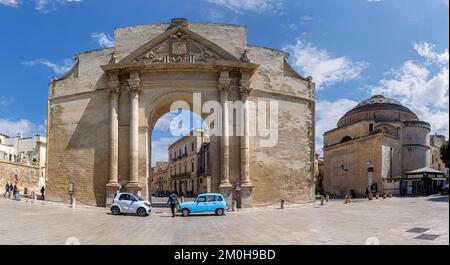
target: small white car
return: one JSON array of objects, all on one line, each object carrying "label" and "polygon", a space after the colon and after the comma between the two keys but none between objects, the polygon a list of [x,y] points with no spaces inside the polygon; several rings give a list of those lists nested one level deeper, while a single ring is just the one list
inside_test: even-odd
[{"label": "small white car", "polygon": [[139,196],[135,194],[131,193],[124,193],[120,192],[115,194],[111,208],[111,212],[113,215],[126,214],[136,214],[141,217],[146,216],[150,214],[152,210],[151,203],[143,199]]}]

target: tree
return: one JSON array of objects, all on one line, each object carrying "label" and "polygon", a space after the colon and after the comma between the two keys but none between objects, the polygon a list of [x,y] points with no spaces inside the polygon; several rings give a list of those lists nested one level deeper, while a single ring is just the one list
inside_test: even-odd
[{"label": "tree", "polygon": [[441,146],[440,151],[441,158],[447,168],[449,168],[449,141],[447,141]]}]

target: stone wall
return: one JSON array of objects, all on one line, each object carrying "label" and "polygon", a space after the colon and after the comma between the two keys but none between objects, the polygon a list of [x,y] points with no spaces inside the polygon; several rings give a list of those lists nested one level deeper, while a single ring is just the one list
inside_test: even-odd
[{"label": "stone wall", "polygon": [[373,178],[373,183],[377,183],[380,190],[381,189],[382,151],[383,134],[379,133],[374,135],[369,136],[324,149],[324,191],[334,193],[340,196],[347,194],[352,188],[358,195],[364,195],[368,183],[368,178],[367,161],[371,161],[374,167]]},{"label": "stone wall", "polygon": [[94,205],[105,205],[106,192],[105,187],[108,179],[109,165],[109,150],[110,146],[109,139],[109,91],[99,91],[90,93],[55,99],[51,100],[48,124],[48,151],[47,198],[51,200],[68,202],[70,198],[68,191],[69,182],[75,182],[75,197],[79,203]]},{"label": "stone wall", "polygon": [[39,178],[40,172],[39,167],[30,166],[17,164],[3,161],[0,161],[0,187],[1,195],[3,194],[5,186],[7,182],[14,182],[15,180],[14,176],[17,175],[19,176],[19,183],[18,187],[21,193],[24,194],[24,188],[27,187],[32,193],[32,191],[36,192],[40,192],[40,185]]}]

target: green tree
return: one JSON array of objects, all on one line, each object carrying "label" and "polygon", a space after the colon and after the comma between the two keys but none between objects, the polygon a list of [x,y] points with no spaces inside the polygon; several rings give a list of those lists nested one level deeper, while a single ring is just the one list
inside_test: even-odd
[{"label": "green tree", "polygon": [[441,158],[444,163],[448,169],[449,167],[449,141],[447,141],[441,146],[440,150]]}]

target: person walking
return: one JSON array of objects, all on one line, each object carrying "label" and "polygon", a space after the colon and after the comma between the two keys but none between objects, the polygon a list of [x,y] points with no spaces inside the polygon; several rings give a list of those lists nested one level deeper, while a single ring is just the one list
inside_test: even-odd
[{"label": "person walking", "polygon": [[172,192],[172,194],[170,195],[167,203],[170,204],[172,215],[172,217],[175,217],[175,211],[177,204],[179,204],[178,198],[176,194],[174,193],[176,192]]},{"label": "person walking", "polygon": [[13,190],[13,198],[16,200],[18,200],[18,190],[17,185],[14,185]]},{"label": "person walking", "polygon": [[8,198],[9,197],[11,200],[14,191],[14,187],[11,181],[9,188]]},{"label": "person walking", "polygon": [[[4,197],[6,197],[6,194],[9,193],[9,183],[6,183]],[[9,194],[8,195],[9,197]]]},{"label": "person walking", "polygon": [[41,200],[45,200],[45,188],[46,187],[42,186],[41,191]]}]

